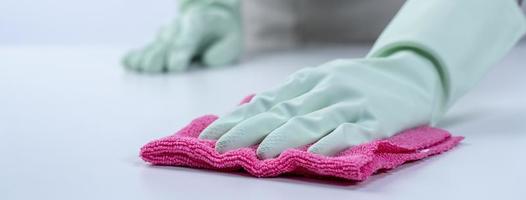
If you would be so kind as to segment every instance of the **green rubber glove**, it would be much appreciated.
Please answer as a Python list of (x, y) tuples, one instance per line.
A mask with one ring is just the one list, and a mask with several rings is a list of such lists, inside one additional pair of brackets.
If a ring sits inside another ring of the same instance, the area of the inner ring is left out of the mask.
[(124, 57), (123, 64), (128, 68), (134, 70), (153, 73), (170, 71), (173, 72), (180, 72), (185, 70), (194, 58), (199, 58), (205, 65), (210, 67), (223, 66), (232, 63), (238, 59), (242, 50), (242, 33), (239, 0), (181, 0), (180, 3), (180, 16), (169, 26), (162, 28), (157, 38), (150, 44), (139, 50), (134, 50), (130, 52)]
[(524, 34), (526, 27), (524, 17), (513, 0), (409, 0), (382, 35), (367, 58), (355, 60), (339, 60), (314, 68), (307, 68), (292, 75), (286, 83), (272, 90), (258, 94), (250, 103), (241, 106), (231, 113), (220, 118), (205, 129), (199, 138), (206, 139), (218, 139), (216, 151), (223, 152), (260, 143), (257, 153), (260, 158), (273, 158), (286, 149), (314, 143), (307, 151), (325, 155), (332, 155), (354, 145), (389, 136), (408, 128), (433, 123), (440, 119), (445, 110), (474, 84), (490, 66), (500, 59), (519, 39)]
[(403, 51), (387, 58), (354, 60), (339, 60), (314, 68), (306, 68), (292, 75), (289, 80), (283, 85), (255, 96), (251, 102), (242, 106), (230, 114), (220, 118), (205, 130), (200, 138), (207, 139), (219, 139), (216, 148), (220, 152), (261, 143), (256, 153), (262, 158), (273, 158), (288, 148), (316, 143), (309, 148), (309, 152), (331, 155), (352, 146), (378, 138), (389, 136), (405, 128), (427, 123), (431, 115), (433, 102), (437, 97), (440, 83), (438, 74), (432, 63), (425, 58), (412, 51)]

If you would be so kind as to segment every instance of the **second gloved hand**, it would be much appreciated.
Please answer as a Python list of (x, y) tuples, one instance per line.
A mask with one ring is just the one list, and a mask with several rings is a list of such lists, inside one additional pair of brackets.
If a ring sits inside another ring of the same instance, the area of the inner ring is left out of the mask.
[(218, 139), (215, 150), (224, 152), (234, 149), (259, 144), (257, 151), (258, 156), (265, 159), (275, 157), (285, 150), (310, 144), (309, 152), (326, 155), (333, 155), (349, 147), (376, 139), (388, 137), (408, 128), (430, 123), (442, 92), (439, 74), (431, 62), (416, 52), (405, 50), (384, 58), (373, 58), (353, 60), (339, 60), (314, 68), (307, 68), (292, 75), (286, 83), (274, 89), (256, 95), (251, 102), (241, 106), (228, 115), (221, 117), (213, 123), (200, 135), (200, 139)]
[(242, 49), (242, 35), (240, 14), (238, 0), (180, 0), (180, 17), (175, 20), (172, 24), (163, 28), (156, 39), (152, 43), (141, 49), (132, 51), (125, 56), (123, 63), (128, 69), (144, 72), (156, 73), (161, 72), (180, 72), (185, 70), (194, 58), (200, 58), (205, 65), (211, 67), (220, 66), (232, 63), (239, 57)]

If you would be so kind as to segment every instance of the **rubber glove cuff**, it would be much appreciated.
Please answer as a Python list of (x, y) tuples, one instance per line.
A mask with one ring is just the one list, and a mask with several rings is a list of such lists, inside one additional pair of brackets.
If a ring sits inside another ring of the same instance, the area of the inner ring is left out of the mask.
[(450, 106), (476, 84), (488, 70), (490, 66), (495, 64), (515, 45), (526, 31), (526, 21), (522, 12), (514, 0), (409, 0), (382, 34), (367, 57), (385, 57), (401, 50), (410, 49), (424, 55), (434, 63), (442, 81), (443, 93), (442, 98), (438, 100), (434, 110), (432, 123), (436, 123)]

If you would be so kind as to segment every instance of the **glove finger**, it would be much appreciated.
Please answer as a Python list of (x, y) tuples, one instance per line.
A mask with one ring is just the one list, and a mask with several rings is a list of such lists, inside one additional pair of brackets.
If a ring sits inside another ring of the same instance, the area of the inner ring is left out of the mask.
[(140, 65), (139, 65), (141, 57), (141, 55), (142, 55), (140, 50), (132, 50), (125, 55), (122, 61), (122, 63), (127, 69), (136, 70), (138, 69)]
[(270, 94), (268, 95), (264, 94), (255, 96), (250, 102), (242, 105), (232, 112), (218, 119), (210, 125), (200, 134), (199, 139), (210, 139), (214, 140), (219, 138), (239, 123), (251, 117), (266, 111), (273, 105), (275, 104), (276, 98)]
[(222, 136), (219, 139), (216, 144), (216, 150), (221, 153), (234, 149), (251, 146), (260, 143), (263, 139), (266, 136), (272, 131), (280, 126), (287, 121), (287, 118), (275, 114), (270, 112), (264, 112), (248, 119), (242, 122), (235, 126), (230, 130)]
[(198, 49), (203, 45), (204, 41), (204, 35), (206, 34), (203, 30), (198, 28), (199, 26), (194, 23), (190, 20), (191, 21), (184, 21), (182, 24), (180, 21), (176, 21), (163, 35), (159, 37), (164, 38), (170, 43), (169, 48), (167, 52), (166, 59), (166, 70), (173, 72), (181, 72), (186, 70), (195, 56), (200, 53)]
[(377, 131), (368, 125), (364, 125), (359, 123), (344, 123), (339, 126), (333, 131), (308, 148), (308, 152), (329, 156), (334, 155), (350, 147), (364, 143), (374, 140), (373, 133), (374, 135)]
[(216, 147), (219, 152), (224, 152), (233, 149), (243, 147), (247, 147), (261, 142), (263, 138), (286, 122), (290, 119), (298, 115), (304, 115), (326, 107), (336, 102), (340, 101), (342, 95), (337, 92), (331, 92), (329, 95), (324, 88), (319, 88), (287, 101), (278, 104), (266, 112), (254, 116), (247, 119), (234, 127), (222, 136), (220, 138)]
[(175, 48), (171, 49), (166, 58), (166, 67), (167, 71), (172, 72), (182, 72), (186, 70), (190, 64), (191, 60), (194, 55), (191, 51), (192, 50), (181, 48)]
[(261, 142), (263, 138), (289, 120), (289, 119), (299, 115), (304, 115), (326, 107), (339, 100), (333, 95), (327, 95), (326, 89), (319, 88), (287, 101), (282, 102), (273, 107), (268, 111), (254, 116), (247, 119), (234, 127), (219, 138), (219, 145), (215, 148), (220, 152), (222, 152), (237, 148), (250, 146)]
[(284, 116), (291, 118), (295, 116), (303, 115), (309, 113), (325, 108), (331, 105), (336, 104), (350, 97), (349, 94), (353, 94), (352, 93), (335, 88), (330, 89), (322, 86), (313, 89), (302, 95), (283, 102), (277, 104), (270, 109), (269, 112), (273, 112), (279, 115)]
[(234, 62), (238, 59), (240, 55), (242, 50), (241, 41), (241, 36), (238, 34), (229, 34), (223, 38), (218, 40), (213, 44), (204, 52), (203, 59), (204, 62), (207, 66), (212, 67), (222, 66), (230, 64)]
[(143, 52), (143, 54), (139, 64), (139, 70), (150, 73), (157, 73), (162, 72), (165, 64), (166, 49), (166, 45), (164, 44), (153, 44), (151, 48), (146, 48)]
[(266, 159), (275, 157), (288, 148), (294, 148), (313, 143), (329, 133), (343, 123), (356, 120), (359, 116), (362, 109), (358, 103), (339, 103), (305, 115), (295, 117), (291, 119), (283, 125), (272, 132), (263, 140), (257, 150), (257, 155), (261, 158)]
[(242, 105), (231, 113), (225, 116), (220, 118), (207, 127), (199, 136), (200, 139), (218, 139), (237, 124), (249, 118), (266, 111), (273, 107), (279, 103), (299, 96), (311, 90), (316, 85), (312, 82), (317, 82), (316, 76), (309, 76), (306, 72), (301, 76), (296, 76), (296, 78), (291, 78), (284, 84), (274, 89), (267, 91), (255, 96), (249, 103)]

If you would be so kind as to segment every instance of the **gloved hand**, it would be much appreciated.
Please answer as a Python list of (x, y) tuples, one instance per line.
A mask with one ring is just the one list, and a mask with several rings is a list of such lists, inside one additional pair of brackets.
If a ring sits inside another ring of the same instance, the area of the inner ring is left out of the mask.
[(260, 158), (273, 158), (286, 149), (314, 143), (307, 151), (327, 155), (332, 155), (351, 146), (379, 138), (388, 137), (406, 128), (428, 123), (431, 119), (434, 101), (441, 93), (438, 74), (432, 63), (424, 57), (412, 51), (403, 51), (386, 58), (353, 60), (337, 60), (316, 68), (307, 68), (292, 75), (285, 84), (274, 89), (255, 96), (251, 102), (242, 106), (230, 114), (220, 118), (205, 130), (200, 137), (204, 139), (219, 139), (215, 148), (220, 152), (261, 143), (257, 151)]
[(522, 13), (513, 0), (409, 0), (380, 37), (367, 58), (359, 60), (340, 60), (315, 68), (305, 69), (291, 76), (288, 82), (272, 90), (257, 95), (250, 103), (243, 105), (231, 113), (220, 118), (205, 129), (199, 138), (206, 139), (218, 139), (216, 146), (217, 151), (223, 152), (260, 143), (256, 153), (262, 158), (273, 158), (286, 149), (314, 143), (307, 151), (327, 155), (332, 155), (351, 146), (375, 139), (391, 136), (401, 130), (425, 124), (434, 124), (453, 103), (476, 83), (491, 66), (504, 56), (526, 31), (526, 24)]
[(242, 31), (240, 19), (239, 0), (182, 0), (180, 6), (180, 16), (169, 26), (162, 28), (157, 38), (152, 43), (141, 49), (129, 52), (123, 59), (123, 64), (128, 68), (134, 70), (154, 73), (168, 71), (180, 72), (185, 70), (194, 58), (200, 58), (204, 64), (211, 67), (222, 66), (234, 62), (240, 55), (242, 47)]

